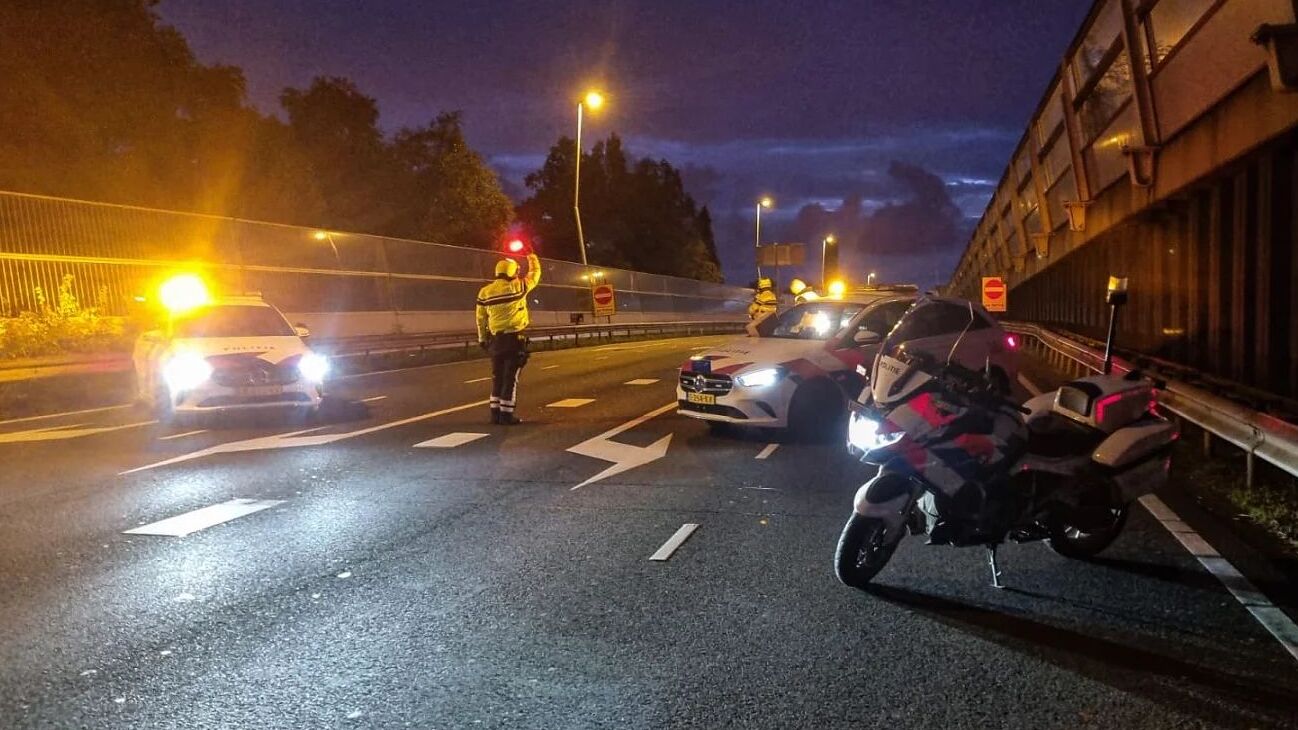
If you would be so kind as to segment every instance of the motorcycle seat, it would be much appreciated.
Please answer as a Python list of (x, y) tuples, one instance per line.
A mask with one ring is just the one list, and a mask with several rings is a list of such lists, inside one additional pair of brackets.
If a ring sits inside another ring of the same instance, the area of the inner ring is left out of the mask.
[(1107, 435), (1102, 432), (1053, 412), (1047, 412), (1038, 415), (1028, 421), (1028, 453), (1047, 457), (1061, 457), (1073, 455), (1088, 454), (1098, 447)]

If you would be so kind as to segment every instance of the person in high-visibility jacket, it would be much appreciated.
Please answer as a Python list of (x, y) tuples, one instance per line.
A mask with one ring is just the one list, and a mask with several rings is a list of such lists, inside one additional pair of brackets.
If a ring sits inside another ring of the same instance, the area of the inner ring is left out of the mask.
[(539, 258), (533, 253), (528, 253), (526, 275), (519, 277), (519, 263), (512, 259), (503, 259), (496, 264), (494, 280), (480, 289), (476, 303), (477, 332), (480, 345), (491, 354), (493, 383), (490, 405), (492, 423), (510, 425), (520, 423), (515, 414), (518, 376), (528, 358), (526, 331), (530, 323), (527, 301), (527, 295), (539, 284), (541, 273)]
[(778, 299), (773, 290), (773, 284), (770, 278), (762, 277), (757, 280), (757, 289), (752, 302), (748, 308), (750, 319), (756, 320), (776, 311), (778, 304)]
[(795, 303), (801, 303), (809, 301), (814, 301), (820, 298), (818, 294), (808, 285), (801, 279), (795, 278), (790, 283), (790, 292), (795, 296)]

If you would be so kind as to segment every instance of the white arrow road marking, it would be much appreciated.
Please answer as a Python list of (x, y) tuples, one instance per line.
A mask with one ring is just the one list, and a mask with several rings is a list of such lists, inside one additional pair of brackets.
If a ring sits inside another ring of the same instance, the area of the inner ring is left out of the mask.
[(207, 528), (219, 524), (282, 504), (285, 500), (260, 500), (236, 498), (226, 502), (202, 508), (146, 525), (123, 531), (126, 534), (131, 534), (182, 537)]
[(757, 454), (755, 458), (761, 460), (765, 460), (778, 448), (779, 444), (777, 443), (769, 443)]
[(641, 379), (635, 379), (625, 382), (624, 385), (633, 386), (640, 386), (651, 385), (659, 382), (659, 379), (639, 378)]
[(662, 458), (666, 454), (673, 434), (668, 434), (649, 446), (639, 447), (612, 441), (610, 439), (655, 417), (676, 408), (677, 404), (673, 402), (648, 413), (567, 449), (566, 451), (614, 463), (610, 467), (570, 489), (571, 491)]
[(452, 413), (484, 405), (489, 402), (486, 399), (350, 432), (306, 436), (327, 427), (321, 427), (221, 444), (194, 452), (125, 471), (118, 475), (126, 475), (216, 454), (324, 445), (414, 423)]
[(685, 523), (673, 535), (648, 559), (652, 561), (664, 561), (668, 560), (684, 541), (690, 537), (699, 526), (699, 524), (691, 523)]
[(594, 399), (578, 398), (568, 398), (544, 406), (548, 408), (577, 408), (588, 404), (594, 402)]
[(488, 434), (484, 433), (454, 432), (415, 444), (413, 448), (452, 448), (466, 444), (488, 436)]
[(69, 426), (60, 426), (6, 433), (0, 434), (0, 444), (66, 440), (98, 434), (156, 424), (155, 420), (114, 426), (82, 428), (80, 424)]
[(1272, 634), (1289, 654), (1298, 660), (1298, 626), (1233, 565), (1186, 523), (1157, 496), (1150, 494), (1142, 497), (1138, 500), (1206, 570), (1217, 578), (1223, 585), (1265, 629)]

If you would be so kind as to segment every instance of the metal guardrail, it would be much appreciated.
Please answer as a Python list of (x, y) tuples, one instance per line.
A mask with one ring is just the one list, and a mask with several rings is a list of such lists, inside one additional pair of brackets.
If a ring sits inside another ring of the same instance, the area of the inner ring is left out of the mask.
[[(1254, 477), (1254, 458), (1260, 458), (1294, 476), (1298, 476), (1298, 425), (1247, 407), (1198, 387), (1165, 378), (1166, 387), (1159, 392), (1159, 405), (1196, 425), (1208, 433), (1245, 451), (1247, 456), (1246, 483), (1251, 487)], [(1104, 354), (1095, 348), (1075, 339), (1030, 323), (1003, 322), (1005, 328), (1035, 342), (1040, 352), (1051, 364), (1066, 370), (1100, 372)], [(1113, 363), (1114, 371), (1125, 373), (1137, 368), (1129, 361), (1115, 356)], [(1161, 378), (1162, 374), (1156, 369), (1139, 368)]]
[[(529, 340), (541, 350), (558, 349), (647, 336), (683, 336), (742, 332), (746, 321), (704, 321), (591, 324), (528, 329)], [(466, 331), (451, 333), (433, 333), (360, 337), (310, 342), (311, 346), (335, 359), (346, 361), (384, 356), (407, 355), (416, 359), (426, 353), (463, 349), (469, 355), (477, 348), (477, 332)], [(101, 353), (64, 357), (48, 357), (18, 361), (0, 361), (0, 383), (58, 376), (108, 374), (129, 371), (132, 366), (130, 353)]]
[[(556, 345), (569, 343), (574, 347), (583, 345), (583, 341), (615, 341), (619, 337), (663, 335), (682, 336), (710, 334), (737, 333), (742, 331), (747, 321), (702, 321), (622, 323), (560, 326), (528, 329), (527, 334), (530, 343), (546, 343), (541, 349), (558, 349)], [(469, 351), (478, 344), (476, 331), (363, 337), (312, 343), (313, 347), (335, 358), (367, 357), (384, 354), (410, 353), (415, 354), (426, 351), (464, 348)]]

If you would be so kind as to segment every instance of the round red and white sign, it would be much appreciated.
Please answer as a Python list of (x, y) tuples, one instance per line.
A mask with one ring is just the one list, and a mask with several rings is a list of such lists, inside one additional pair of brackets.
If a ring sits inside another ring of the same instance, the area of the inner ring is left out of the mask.
[(593, 291), (593, 297), (595, 302), (600, 305), (608, 305), (613, 301), (614, 295), (614, 291), (611, 285), (604, 284), (595, 287)]

